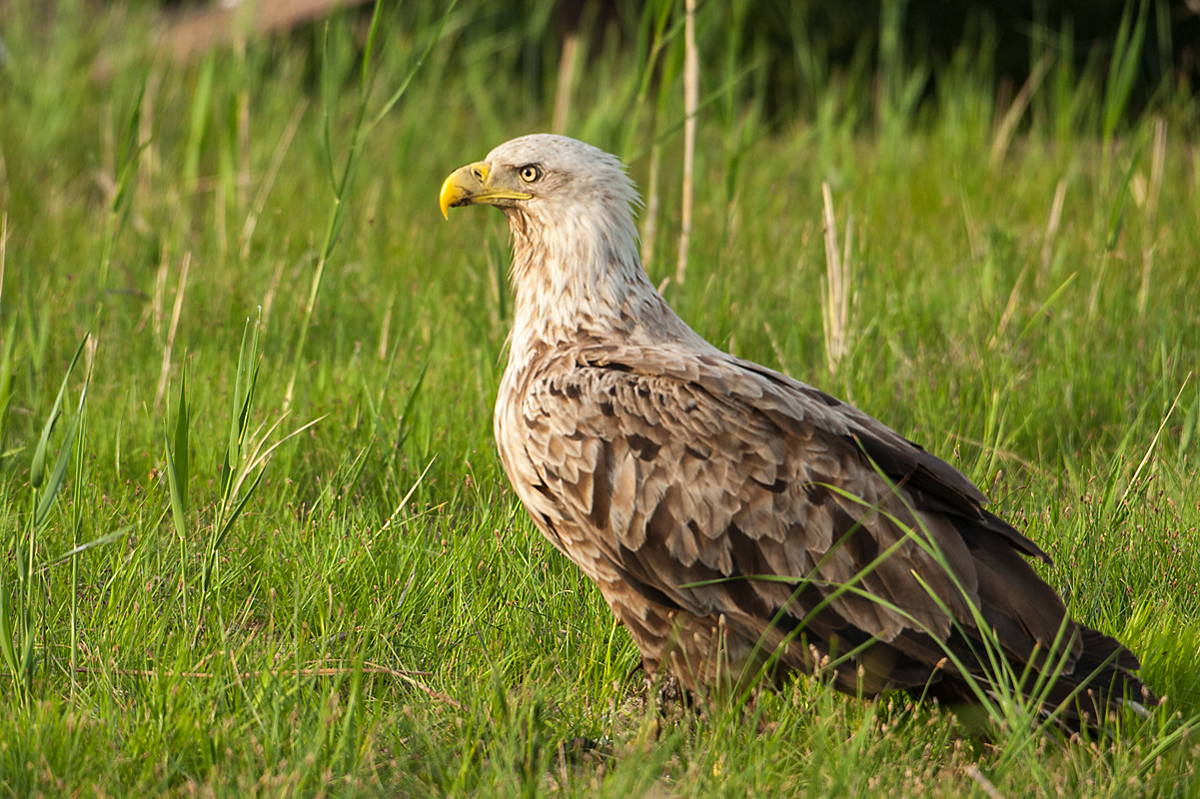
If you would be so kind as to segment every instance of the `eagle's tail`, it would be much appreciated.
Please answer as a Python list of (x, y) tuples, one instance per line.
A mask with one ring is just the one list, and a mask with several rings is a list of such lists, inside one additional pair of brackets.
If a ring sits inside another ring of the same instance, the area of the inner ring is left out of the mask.
[(1069, 674), (1060, 675), (1050, 689), (1045, 704), (1049, 708), (1063, 707), (1062, 722), (1070, 730), (1101, 725), (1112, 716), (1119, 716), (1124, 709), (1129, 709), (1140, 715), (1148, 715), (1148, 708), (1158, 704), (1158, 699), (1136, 674), (1141, 665), (1136, 656), (1113, 638), (1093, 629), (1080, 626), (1082, 650)]
[[(1081, 651), (1070, 668), (1061, 672), (1048, 684), (1031, 671), (1021, 688), (1027, 699), (1038, 702), (1038, 713), (1041, 718), (1052, 718), (1064, 731), (1075, 732), (1085, 728), (1095, 730), (1106, 727), (1108, 723), (1126, 711), (1145, 717), (1158, 702), (1157, 696), (1134, 673), (1141, 667), (1137, 657), (1116, 640), (1096, 630), (1079, 625)], [(979, 699), (964, 680), (952, 677), (932, 687), (929, 693), (944, 705), (977, 705)], [(995, 698), (1003, 692), (994, 686), (985, 690)]]

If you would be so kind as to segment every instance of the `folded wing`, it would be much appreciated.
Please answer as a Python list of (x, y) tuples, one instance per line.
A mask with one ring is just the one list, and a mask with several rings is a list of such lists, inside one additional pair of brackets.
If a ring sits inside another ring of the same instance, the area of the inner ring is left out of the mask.
[(531, 374), (523, 396), (524, 448), (539, 498), (556, 506), (558, 523), (576, 540), (584, 539), (618, 576), (626, 605), (642, 603), (702, 620), (724, 619), (734, 633), (771, 651), (792, 641), (780, 658), (789, 668), (810, 670), (815, 657), (851, 655), (837, 680), (845, 690), (918, 688), (947, 677), (968, 700), (962, 672), (985, 673), (982, 628), (992, 630), (1007, 662), (1040, 666), (1055, 644), (1068, 676), (1080, 665), (1105, 665), (1084, 650), (1111, 650), (1105, 674), (1124, 691), (1142, 688), (1129, 671), (1137, 661), (1114, 641), (1071, 622), (1059, 597), (1032, 569), (1024, 556), (1047, 558), (1036, 545), (983, 508), (985, 497), (964, 475), (864, 414), (811, 387), (724, 354), (600, 346), (580, 349)]

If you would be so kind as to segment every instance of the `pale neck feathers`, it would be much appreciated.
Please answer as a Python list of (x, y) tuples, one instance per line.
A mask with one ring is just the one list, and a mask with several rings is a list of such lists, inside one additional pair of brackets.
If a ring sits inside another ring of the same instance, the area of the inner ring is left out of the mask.
[(637, 247), (637, 235), (630, 210), (631, 197), (616, 191), (573, 200), (534, 204), (523, 210), (507, 209), (513, 241), (512, 283), (516, 299), (509, 365), (521, 367), (539, 344), (555, 347), (587, 340), (605, 341), (617, 337), (625, 344), (658, 345), (674, 342), (703, 343), (675, 314), (650, 283), (641, 265)]

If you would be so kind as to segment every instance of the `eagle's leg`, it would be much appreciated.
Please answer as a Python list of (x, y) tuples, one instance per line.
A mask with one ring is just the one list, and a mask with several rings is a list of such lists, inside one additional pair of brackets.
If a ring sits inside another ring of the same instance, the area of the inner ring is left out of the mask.
[[(768, 654), (730, 626), (722, 616), (700, 618), (685, 611), (672, 609), (639, 595), (630, 596), (629, 586), (615, 582), (610, 585), (601, 584), (602, 591), (611, 609), (630, 634), (642, 655), (642, 667), (648, 688), (666, 702), (702, 703), (707, 698), (718, 700), (741, 694), (763, 675), (762, 667)], [(781, 675), (771, 673), (772, 682)]]

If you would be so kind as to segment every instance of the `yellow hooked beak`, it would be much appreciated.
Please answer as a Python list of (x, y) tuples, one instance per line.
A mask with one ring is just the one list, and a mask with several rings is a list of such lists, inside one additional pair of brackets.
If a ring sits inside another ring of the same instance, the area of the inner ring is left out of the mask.
[(527, 200), (533, 196), (528, 193), (503, 187), (489, 185), (490, 169), (486, 162), (477, 162), (459, 168), (450, 174), (443, 183), (439, 196), (439, 205), (444, 217), (448, 219), (448, 208), (477, 204), (505, 205), (506, 201)]

